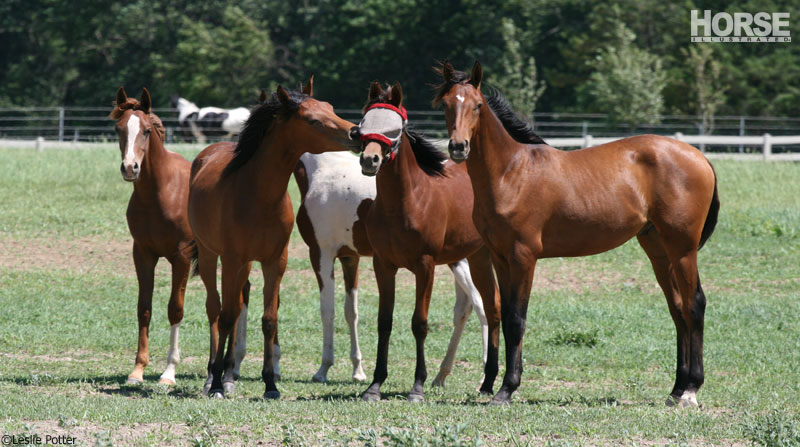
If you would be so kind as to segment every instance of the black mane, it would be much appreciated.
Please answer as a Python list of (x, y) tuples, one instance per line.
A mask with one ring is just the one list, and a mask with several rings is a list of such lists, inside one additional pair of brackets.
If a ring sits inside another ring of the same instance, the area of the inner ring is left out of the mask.
[(444, 176), (444, 163), (448, 160), (448, 156), (437, 148), (433, 142), (425, 138), (423, 134), (407, 128), (405, 132), (412, 149), (418, 165), (428, 176)]
[(299, 106), (308, 96), (298, 91), (288, 91), (290, 100), (289, 104), (284, 106), (277, 97), (277, 94), (273, 93), (267, 102), (253, 108), (239, 136), (239, 140), (234, 150), (234, 156), (222, 172), (224, 176), (236, 171), (248, 162), (258, 150), (265, 135), (277, 120), (287, 119), (298, 110)]
[(505, 129), (514, 140), (520, 143), (527, 144), (547, 144), (544, 140), (534, 132), (534, 125), (529, 121), (518, 115), (510, 106), (502, 95), (499, 90), (494, 89), (489, 95), (485, 96), (487, 104), (500, 121)]
[[(437, 148), (435, 144), (429, 140), (421, 133), (407, 127), (405, 131), (406, 137), (409, 142), (414, 154), (418, 166), (429, 176), (444, 176), (444, 163), (449, 157)], [(390, 101), (390, 97), (391, 87), (386, 89), (374, 99), (367, 102), (363, 109), (365, 111), (371, 105), (377, 103), (385, 103)]]
[[(499, 90), (488, 86), (488, 94), (484, 96), (488, 105), (497, 118), (500, 120), (504, 128), (515, 141), (525, 144), (547, 144), (544, 140), (535, 133), (533, 124), (513, 111), (502, 95)], [(465, 72), (454, 70), (450, 80), (445, 80), (440, 84), (433, 87), (438, 91), (432, 104), (438, 105), (452, 87), (459, 84), (465, 84), (470, 80), (470, 76)], [(444, 65), (434, 68), (437, 73), (442, 74)]]

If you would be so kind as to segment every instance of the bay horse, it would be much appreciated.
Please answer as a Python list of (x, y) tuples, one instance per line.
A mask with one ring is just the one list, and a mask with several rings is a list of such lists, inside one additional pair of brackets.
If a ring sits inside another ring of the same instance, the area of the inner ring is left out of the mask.
[(213, 376), (208, 396), (222, 397), (233, 389), (233, 348), (236, 338), (238, 317), (243, 305), (242, 289), (247, 280), (253, 261), (259, 261), (263, 267), (264, 287), (264, 310), (261, 321), (265, 348), (262, 378), (265, 384), (264, 398), (276, 399), (281, 396), (275, 385), (275, 373), (273, 369), (274, 345), (276, 341), (280, 283), (286, 268), (289, 240), (294, 220), (292, 206), (287, 189), (289, 178), (301, 155), (308, 151), (316, 153), (347, 150), (350, 144), (349, 133), (354, 125), (336, 115), (329, 104), (312, 98), (313, 77), (302, 91), (289, 91), (279, 86), (269, 101), (255, 108), (248, 119), (237, 143), (216, 143), (204, 149), (192, 163), (189, 203), (189, 220), (198, 246), (199, 266), (201, 277), (209, 277), (216, 272), (216, 263), (207, 261), (220, 256), (222, 265), (222, 307), (219, 319), (219, 337), (216, 354), (211, 370)]
[(377, 196), (365, 219), (366, 233), (373, 250), (373, 264), (379, 290), (378, 345), (376, 365), (372, 383), (362, 395), (363, 400), (372, 401), (381, 399), (380, 389), (387, 376), (388, 351), (395, 297), (395, 276), (399, 268), (407, 268), (416, 277), (416, 303), (411, 326), (416, 342), (416, 359), (415, 380), (408, 397), (409, 401), (424, 401), (423, 385), (427, 377), (425, 362), (424, 345), (428, 330), (428, 313), (436, 265), (448, 264), (456, 279), (457, 299), (454, 315), (455, 328), (439, 380), (443, 384), (452, 362), (471, 304), (479, 316), (485, 309), (485, 316), (481, 320), (485, 347), (484, 377), (479, 390), (490, 393), (497, 371), (498, 340), (500, 318), (498, 293), (488, 252), (471, 220), (473, 199), (466, 169), (453, 163), (428, 140), (418, 133), (406, 128), (407, 116), (402, 104), (402, 89), (398, 83), (385, 90), (376, 82), (371, 85), (363, 119), (357, 132), (362, 140), (360, 162), (363, 175), (376, 176)]
[[(339, 152), (320, 154), (303, 154), (293, 172), (303, 200), (296, 216), (297, 227), (309, 250), (309, 256), (320, 288), (320, 303), (323, 331), (323, 350), (321, 366), (311, 379), (317, 382), (327, 382), (327, 374), (334, 361), (334, 262), (337, 258), (341, 263), (345, 287), (344, 315), (350, 330), (350, 357), (353, 367), (352, 378), (357, 381), (365, 380), (358, 337), (358, 286), (359, 262), (361, 257), (371, 257), (373, 252), (366, 233), (365, 219), (377, 195), (375, 177), (363, 175), (352, 154)], [(453, 310), (454, 330), (445, 356), (432, 385), (444, 386), (446, 378), (452, 371), (459, 342), (468, 317), (474, 307), (482, 328), (483, 342), (483, 360), (485, 364), (488, 339), (488, 328), (480, 296), (473, 284), (465, 261), (460, 261), (452, 266), (456, 278), (462, 278), (461, 282), (455, 280), (456, 300)]]
[(616, 248), (635, 236), (650, 260), (658, 282), (664, 293), (677, 333), (677, 363), (675, 384), (667, 400), (668, 405), (697, 406), (696, 393), (704, 382), (703, 353), (704, 312), (706, 303), (697, 268), (697, 253), (714, 231), (720, 206), (714, 169), (701, 152), (688, 144), (666, 137), (651, 135), (636, 136), (582, 150), (561, 151), (549, 146), (535, 134), (531, 125), (518, 117), (498, 93), (485, 97), (481, 90), (482, 68), (477, 61), (470, 75), (455, 70), (447, 61), (439, 69), (443, 79), (433, 103), (443, 105), (450, 140), (448, 149), (452, 160), (466, 164), (475, 194), (474, 222), (490, 251), (499, 282), (507, 367), (502, 386), (491, 402), (507, 403), (519, 385), (522, 368), (522, 340), (526, 326), (526, 315), (536, 261), (543, 258), (593, 255)]

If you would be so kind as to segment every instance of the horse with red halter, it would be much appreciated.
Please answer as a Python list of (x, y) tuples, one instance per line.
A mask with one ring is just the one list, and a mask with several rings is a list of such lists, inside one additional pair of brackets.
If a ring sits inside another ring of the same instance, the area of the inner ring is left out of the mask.
[[(453, 271), (462, 294), (473, 289), (479, 291), (486, 314), (488, 329), (488, 343), (482, 392), (490, 393), (497, 373), (499, 322), (499, 297), (488, 252), (471, 220), (473, 201), (469, 179), (463, 166), (455, 165), (429, 141), (421, 135), (406, 128), (407, 116), (402, 104), (402, 91), (399, 83), (384, 91), (379, 83), (373, 83), (358, 132), (362, 141), (360, 164), (364, 175), (376, 176), (377, 196), (365, 219), (366, 232), (373, 251), (373, 264), (379, 290), (378, 350), (373, 382), (361, 397), (365, 400), (379, 400), (381, 386), (387, 376), (388, 351), (395, 297), (395, 276), (399, 268), (409, 269), (416, 276), (416, 302), (412, 322), (412, 331), (415, 337), (417, 358), (414, 384), (408, 396), (409, 401), (424, 401), (423, 385), (427, 377), (425, 364), (424, 345), (428, 330), (427, 318), (436, 265), (447, 264)], [(457, 347), (464, 321), (457, 321), (453, 337)], [(480, 309), (481, 301), (474, 295), (473, 307)], [(458, 317), (465, 321), (467, 314), (463, 313)]]
[(502, 386), (492, 403), (507, 403), (519, 385), (522, 368), (522, 340), (526, 324), (526, 315), (536, 261), (542, 258), (592, 255), (616, 248), (635, 236), (649, 258), (664, 294), (677, 331), (677, 363), (675, 384), (667, 401), (668, 405), (697, 406), (696, 393), (704, 381), (703, 358), (704, 313), (706, 301), (697, 270), (697, 253), (714, 231), (719, 209), (716, 177), (712, 166), (700, 151), (690, 145), (670, 138), (652, 135), (637, 136), (578, 151), (561, 151), (549, 146), (533, 132), (533, 127), (515, 114), (498, 93), (486, 96), (481, 92), (482, 67), (477, 61), (470, 76), (456, 70), (447, 62), (439, 69), (444, 79), (433, 103), (443, 105), (450, 140), (448, 153), (455, 162), (465, 161), (475, 194), (474, 222), (490, 251), (499, 281), (507, 367)]
[(289, 240), (294, 220), (292, 206), (287, 189), (289, 178), (301, 155), (308, 151), (316, 153), (347, 150), (350, 144), (349, 133), (354, 125), (338, 117), (329, 104), (312, 98), (313, 84), (310, 80), (302, 92), (288, 91), (280, 86), (270, 100), (254, 109), (247, 121), (238, 143), (216, 143), (204, 149), (192, 164), (189, 204), (189, 220), (197, 242), (201, 277), (215, 277), (216, 263), (207, 261), (220, 256), (222, 264), (222, 308), (219, 320), (219, 341), (212, 369), (212, 379), (209, 396), (222, 397), (231, 390), (233, 381), (233, 349), (236, 339), (237, 318), (243, 305), (242, 288), (247, 280), (253, 260), (262, 263), (264, 282), (264, 311), (261, 322), (265, 348), (262, 378), (265, 383), (264, 398), (279, 399), (273, 367), (273, 345), (276, 339), (280, 283), (286, 268)]

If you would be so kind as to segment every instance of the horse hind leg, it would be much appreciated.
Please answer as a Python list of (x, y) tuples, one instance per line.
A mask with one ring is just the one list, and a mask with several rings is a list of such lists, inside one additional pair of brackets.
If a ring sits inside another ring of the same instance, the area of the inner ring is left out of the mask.
[(168, 309), (168, 316), (170, 323), (170, 342), (167, 360), (167, 365), (159, 380), (159, 384), (176, 385), (175, 375), (177, 366), (180, 361), (179, 338), (179, 330), (180, 324), (183, 318), (183, 311), (186, 286), (190, 272), (191, 267), (191, 263), (189, 259), (183, 255), (179, 255), (171, 259), (172, 269), (172, 287)]
[[(696, 404), (696, 385), (693, 391), (688, 391), (692, 388), (691, 371), (692, 340), (690, 326), (683, 311), (685, 300), (678, 284), (678, 278), (659, 234), (653, 227), (638, 235), (638, 240), (651, 262), (658, 282), (665, 296), (671, 316), (676, 327), (677, 343), (677, 355), (675, 381), (673, 388), (666, 402), (670, 407), (677, 404), (687, 406)], [(699, 364), (702, 365), (702, 358)]]
[(318, 262), (313, 263), (320, 291), (320, 308), (323, 331), (323, 348), (321, 364), (318, 370), (312, 377), (312, 381), (323, 383), (328, 381), (327, 375), (330, 368), (334, 362), (334, 344), (335, 290), (333, 264), (334, 260), (332, 253), (326, 252), (319, 252)]
[(218, 256), (205, 248), (198, 242), (198, 267), (200, 276), (206, 290), (206, 312), (209, 324), (209, 357), (207, 369), (207, 378), (202, 391), (202, 395), (207, 395), (213, 381), (212, 366), (215, 359), (219, 340), (219, 317), (221, 310), (221, 302), (219, 293), (217, 289), (217, 270)]
[(454, 327), (445, 357), (442, 362), (439, 372), (432, 383), (432, 386), (444, 387), (447, 376), (451, 374), (453, 367), (458, 347), (463, 334), (463, 330), (472, 308), (472, 303), (469, 295), (473, 292), (477, 294), (469, 274), (468, 266), (466, 260), (461, 260), (456, 263), (449, 265), (455, 277), (455, 284), (456, 300), (453, 310), (453, 319)]
[(360, 258), (357, 256), (345, 256), (339, 258), (342, 265), (343, 275), (346, 292), (344, 311), (346, 320), (349, 327), (350, 335), (350, 356), (353, 369), (352, 378), (356, 381), (361, 382), (366, 380), (366, 376), (363, 370), (362, 359), (358, 337), (358, 282), (359, 262)]

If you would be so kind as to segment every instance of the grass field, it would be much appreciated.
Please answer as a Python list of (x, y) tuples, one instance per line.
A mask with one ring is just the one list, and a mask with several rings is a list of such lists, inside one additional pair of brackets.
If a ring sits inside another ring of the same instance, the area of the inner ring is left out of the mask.
[[(481, 376), (479, 328), (475, 317), (470, 318), (452, 376), (443, 390), (426, 387), (426, 404), (409, 404), (404, 398), (413, 381), (414, 352), (410, 324), (413, 302), (412, 275), (400, 274), (385, 401), (368, 405), (357, 398), (367, 385), (350, 381), (349, 340), (342, 310), (342, 285), (337, 291), (336, 362), (325, 385), (310, 382), (321, 357), (321, 331), (317, 288), (301, 238), (293, 234), (289, 268), (282, 285), (279, 329), (282, 346), (282, 400), (275, 402), (262, 401), (261, 274), (250, 275), (255, 287), (249, 320), (249, 349), (235, 397), (216, 402), (199, 396), (206, 372), (207, 334), (203, 288), (198, 278), (190, 281), (181, 336), (182, 359), (175, 388), (155, 384), (166, 362), (169, 329), (165, 308), (170, 286), (166, 261), (158, 266), (151, 333), (151, 362), (144, 387), (123, 385), (133, 365), (136, 342), (136, 283), (124, 214), (131, 187), (118, 175), (119, 151), (107, 150), (0, 151), (0, 431), (4, 435), (70, 435), (81, 445), (349, 445), (353, 446), (536, 445), (566, 446), (618, 445), (800, 445), (800, 164), (716, 162), (722, 207), (717, 231), (700, 254), (700, 270), (708, 299), (705, 350), (706, 382), (699, 395), (701, 409), (668, 409), (663, 403), (674, 381), (675, 330), (644, 253), (634, 241), (610, 253), (588, 258), (543, 260), (538, 265), (525, 340), (523, 384), (510, 407), (492, 407), (474, 390)], [(434, 377), (450, 336), (454, 291), (449, 270), (437, 269), (427, 346), (429, 381)], [(369, 260), (361, 260), (360, 333), (367, 375), (371, 377), (375, 354), (377, 293)], [(293, 179), (290, 185), (296, 207), (300, 202)]]

